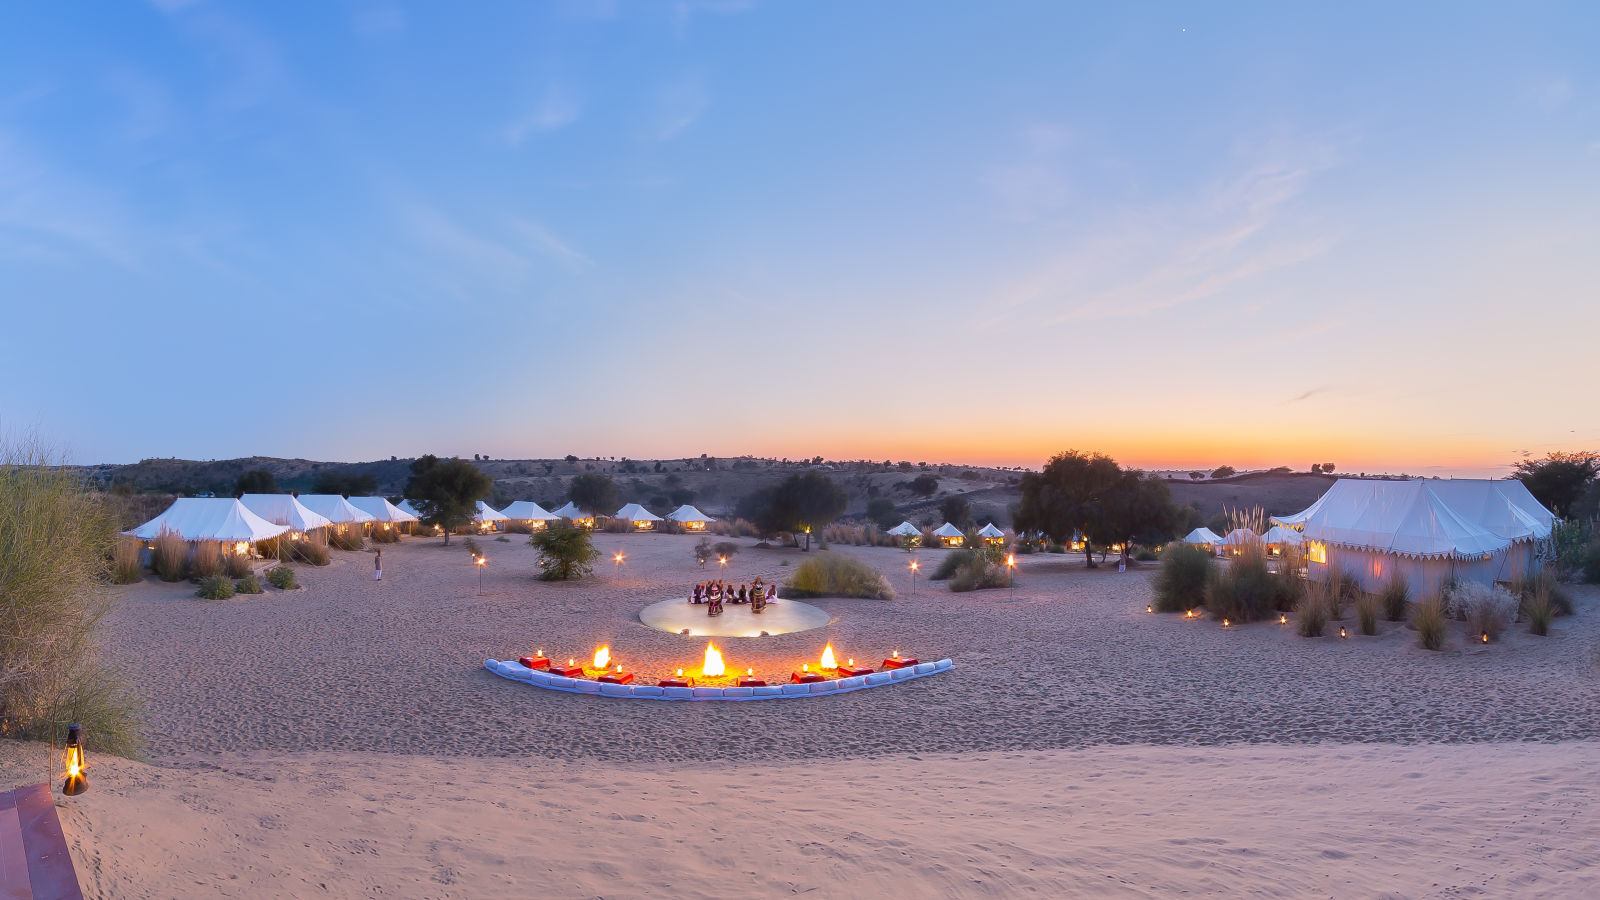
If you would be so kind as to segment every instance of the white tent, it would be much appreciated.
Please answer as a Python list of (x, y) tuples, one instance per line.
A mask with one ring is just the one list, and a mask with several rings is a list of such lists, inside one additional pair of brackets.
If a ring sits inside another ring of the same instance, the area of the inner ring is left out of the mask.
[(921, 537), (921, 530), (907, 520), (903, 522), (887, 531), (888, 534), (900, 537)]
[(1261, 542), (1261, 536), (1250, 529), (1241, 527), (1231, 531), (1219, 542), (1219, 546), (1228, 547), (1236, 547)]
[(986, 538), (1000, 538), (1002, 539), (1006, 537), (1005, 532), (998, 528), (991, 522), (978, 531), (978, 536)]
[(413, 516), (420, 520), (422, 517), (422, 513), (410, 499), (402, 499), (396, 508), (405, 513)]
[(1260, 537), (1260, 541), (1270, 549), (1281, 552), (1282, 548), (1289, 547), (1297, 547), (1303, 544), (1304, 539), (1301, 533), (1282, 525), (1274, 525)]
[(254, 514), (274, 524), (288, 526), (291, 530), (302, 533), (333, 524), (330, 520), (304, 506), (294, 496), (287, 494), (244, 494), (238, 500)]
[(1321, 580), (1341, 571), (1358, 578), (1366, 590), (1375, 591), (1396, 572), (1406, 579), (1415, 597), (1430, 593), (1450, 578), (1487, 582), (1523, 577), (1534, 565), (1533, 543), (1549, 533), (1543, 524), (1554, 517), (1508, 482), (1340, 479), (1312, 507), (1293, 517), (1305, 537), (1309, 577)]
[(485, 525), (503, 521), (508, 521), (509, 517), (494, 509), (484, 501), (480, 500), (476, 502), (476, 511), (473, 518), (474, 522)]
[(570, 501), (555, 512), (555, 515), (581, 527), (594, 527), (594, 516), (578, 507), (574, 502)]
[(160, 515), (127, 533), (142, 540), (155, 540), (164, 531), (174, 533), (185, 541), (256, 542), (270, 539), (289, 531), (289, 526), (272, 523), (254, 513), (242, 503), (232, 498), (179, 498)]
[(368, 523), (374, 521), (375, 517), (351, 504), (347, 499), (338, 494), (326, 495), (305, 494), (298, 497), (299, 502), (308, 508), (331, 521), (334, 525), (342, 525)]
[(509, 520), (525, 522), (546, 522), (558, 520), (562, 517), (549, 512), (536, 502), (525, 500), (519, 500), (511, 503), (500, 512)]
[(638, 503), (629, 503), (617, 511), (613, 518), (631, 523), (635, 530), (652, 530), (655, 522), (661, 521), (661, 517), (655, 515)]
[(1182, 539), (1181, 543), (1209, 547), (1215, 547), (1221, 544), (1225, 540), (1207, 527), (1202, 526), (1193, 530)]
[(964, 542), (965, 536), (963, 532), (947, 521), (932, 533), (939, 539), (942, 546), (947, 547), (961, 546)]
[(716, 521), (691, 505), (685, 504), (672, 511), (666, 518), (680, 524), (688, 531), (703, 531), (708, 523)]
[(392, 504), (385, 497), (350, 497), (347, 502), (374, 517), (374, 521), (395, 524), (419, 521), (420, 516), (406, 511)]

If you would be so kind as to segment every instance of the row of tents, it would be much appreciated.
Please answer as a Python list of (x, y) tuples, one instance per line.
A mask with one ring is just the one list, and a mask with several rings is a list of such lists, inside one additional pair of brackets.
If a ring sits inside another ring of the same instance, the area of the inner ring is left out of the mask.
[[(932, 531), (932, 535), (942, 548), (952, 549), (964, 547), (966, 539), (965, 533), (951, 522), (947, 522)], [(992, 546), (1004, 544), (1007, 538), (1006, 533), (990, 522), (977, 532), (978, 539), (984, 546)], [(898, 525), (887, 530), (887, 534), (903, 538), (921, 539), (924, 531), (908, 521), (904, 521)]]
[(1340, 572), (1356, 577), (1367, 591), (1375, 591), (1396, 574), (1406, 580), (1414, 594), (1431, 593), (1448, 581), (1504, 582), (1526, 577), (1539, 568), (1557, 519), (1517, 479), (1424, 479), (1394, 480), (1342, 478), (1308, 508), (1292, 515), (1271, 517), (1272, 528), (1264, 536), (1238, 530), (1220, 538), (1207, 529), (1198, 529), (1183, 540), (1226, 550), (1240, 541), (1254, 540), (1270, 546), (1302, 546), (1307, 563), (1307, 578), (1320, 581)]

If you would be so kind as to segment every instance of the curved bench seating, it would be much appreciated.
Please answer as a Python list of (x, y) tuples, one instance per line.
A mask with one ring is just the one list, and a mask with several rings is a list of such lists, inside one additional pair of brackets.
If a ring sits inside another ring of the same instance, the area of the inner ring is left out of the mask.
[(806, 684), (790, 684), (761, 687), (662, 687), (654, 685), (615, 685), (565, 677), (527, 668), (516, 661), (486, 660), (483, 668), (498, 676), (548, 690), (621, 699), (741, 701), (810, 697), (846, 693), (899, 683), (947, 671), (954, 667), (953, 660), (946, 658), (936, 662), (920, 663), (913, 667)]

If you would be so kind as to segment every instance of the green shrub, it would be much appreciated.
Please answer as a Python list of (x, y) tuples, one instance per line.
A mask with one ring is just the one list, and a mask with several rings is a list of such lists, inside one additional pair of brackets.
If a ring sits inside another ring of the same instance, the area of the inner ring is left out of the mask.
[(1554, 575), (1547, 571), (1541, 571), (1537, 574), (1512, 582), (1511, 591), (1524, 605), (1539, 592), (1544, 593), (1551, 609), (1552, 615), (1557, 617), (1573, 615), (1574, 609), (1573, 600)]
[(233, 597), (235, 593), (234, 584), (230, 579), (222, 575), (213, 575), (202, 580), (195, 596), (210, 600), (223, 600)]
[(1172, 543), (1163, 552), (1160, 565), (1153, 580), (1154, 599), (1153, 608), (1160, 612), (1184, 612), (1205, 604), (1206, 591), (1214, 566), (1213, 555), (1200, 547), (1182, 543)]
[(268, 570), (266, 577), (267, 582), (275, 588), (282, 590), (289, 590), (298, 587), (297, 579), (293, 570), (287, 566), (280, 565)]
[(121, 585), (134, 583), (141, 578), (140, 556), (143, 544), (137, 539), (129, 536), (119, 536), (114, 546), (112, 576), (113, 583)]
[(189, 549), (187, 543), (174, 532), (163, 529), (153, 542), (152, 559), (152, 568), (161, 580), (167, 582), (175, 582), (183, 580), (187, 575)]
[(935, 571), (928, 577), (930, 581), (942, 581), (947, 580), (954, 576), (958, 570), (975, 558), (977, 554), (972, 549), (951, 551), (944, 555)]
[(1444, 600), (1438, 595), (1432, 595), (1412, 605), (1411, 626), (1417, 631), (1420, 645), (1423, 649), (1438, 651), (1443, 647), (1447, 621)]
[(1380, 595), (1380, 603), (1385, 619), (1394, 622), (1403, 621), (1406, 616), (1406, 610), (1409, 600), (1409, 584), (1400, 572), (1395, 572), (1386, 582)]
[(239, 579), (234, 582), (234, 589), (239, 594), (260, 594), (264, 592), (260, 579), (255, 574), (251, 574)]
[(224, 569), (220, 545), (213, 541), (197, 541), (190, 559), (190, 579), (198, 583), (221, 574)]
[(1205, 595), (1205, 608), (1213, 617), (1230, 619), (1236, 622), (1248, 622), (1265, 618), (1276, 612), (1282, 587), (1278, 578), (1269, 570), (1263, 549), (1256, 543), (1250, 543), (1240, 548), (1239, 554), (1231, 558), (1229, 564), (1213, 570), (1206, 586)]
[(974, 553), (963, 562), (949, 580), (949, 590), (953, 592), (969, 592), (974, 590), (1009, 587), (1011, 583), (1011, 576), (1008, 568), (981, 553)]
[(828, 553), (820, 553), (798, 565), (785, 586), (785, 595), (800, 598), (829, 596), (880, 599), (894, 599), (895, 595), (887, 580), (882, 574), (854, 558)]
[(252, 571), (252, 561), (248, 555), (239, 553), (228, 553), (223, 558), (225, 574), (232, 578), (238, 579), (250, 575)]
[(593, 563), (601, 554), (594, 546), (589, 531), (561, 522), (531, 536), (529, 543), (539, 551), (538, 564), (541, 570), (539, 579), (547, 581), (576, 579), (592, 574)]
[(474, 537), (469, 536), (462, 539), (462, 547), (467, 550), (471, 557), (475, 559), (483, 556), (483, 551), (480, 545)]
[(1375, 635), (1377, 631), (1377, 626), (1380, 604), (1380, 599), (1378, 595), (1362, 592), (1355, 601), (1355, 608), (1357, 619), (1361, 633), (1365, 635)]
[(1328, 620), (1329, 606), (1329, 590), (1326, 584), (1319, 583), (1309, 586), (1300, 600), (1297, 609), (1297, 632), (1304, 637), (1319, 637), (1323, 635)]
[(1154, 561), (1159, 558), (1157, 554), (1149, 548), (1145, 547), (1140, 547), (1135, 553), (1133, 558), (1139, 561)]
[(1052, 542), (1046, 546), (1046, 552), (1053, 554), (1062, 554), (1066, 553), (1066, 547), (1061, 544)]

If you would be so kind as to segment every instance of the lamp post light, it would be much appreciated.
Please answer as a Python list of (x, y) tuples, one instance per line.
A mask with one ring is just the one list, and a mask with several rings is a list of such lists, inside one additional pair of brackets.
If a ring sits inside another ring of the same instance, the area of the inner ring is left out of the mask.
[(809, 553), (810, 545), (811, 526), (808, 524), (804, 526), (804, 530), (806, 537), (806, 542), (805, 551)]
[(912, 596), (916, 596), (916, 580), (919, 567), (919, 563), (914, 557), (910, 562), (908, 567), (911, 573), (912, 585)]
[(619, 551), (613, 555), (614, 567), (614, 571), (613, 576), (615, 581), (619, 573), (620, 567), (625, 558), (624, 552)]
[(1010, 590), (1011, 598), (1014, 602), (1015, 596), (1015, 585), (1016, 563), (1014, 553), (1008, 553), (1006, 564), (1008, 571), (1008, 580), (1010, 583)]
[(478, 556), (475, 561), (478, 574), (478, 595), (481, 596), (482, 590), (482, 575), (487, 561), (485, 556)]

